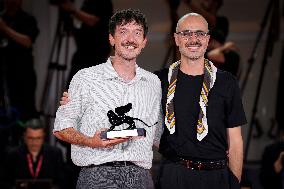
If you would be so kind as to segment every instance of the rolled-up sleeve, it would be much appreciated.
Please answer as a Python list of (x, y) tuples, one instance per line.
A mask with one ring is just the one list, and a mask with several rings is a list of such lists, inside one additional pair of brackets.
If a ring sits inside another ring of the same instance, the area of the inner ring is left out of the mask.
[(78, 72), (72, 79), (71, 83), (70, 84), (68, 92), (70, 101), (65, 105), (60, 106), (57, 111), (56, 113), (56, 117), (55, 119), (53, 132), (60, 131), (71, 127), (77, 130), (79, 130), (81, 119), (83, 115), (84, 109), (84, 101), (86, 101), (86, 93), (87, 87), (85, 84), (84, 80), (81, 76), (80, 72)]

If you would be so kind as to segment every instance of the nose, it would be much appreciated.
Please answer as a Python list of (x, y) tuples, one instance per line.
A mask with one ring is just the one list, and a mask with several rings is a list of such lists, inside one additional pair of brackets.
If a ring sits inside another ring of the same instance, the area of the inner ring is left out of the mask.
[(130, 42), (134, 42), (135, 40), (134, 34), (130, 33), (129, 34), (127, 37), (127, 40)]

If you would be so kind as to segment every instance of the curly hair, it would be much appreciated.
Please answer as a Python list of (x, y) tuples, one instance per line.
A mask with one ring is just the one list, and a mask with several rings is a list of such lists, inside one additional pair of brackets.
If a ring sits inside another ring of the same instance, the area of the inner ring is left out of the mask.
[(116, 12), (111, 18), (109, 24), (109, 32), (113, 37), (115, 33), (116, 26), (123, 26), (130, 23), (134, 21), (135, 22), (143, 27), (144, 33), (144, 37), (146, 37), (148, 30), (147, 20), (144, 14), (139, 10), (130, 9), (127, 9)]

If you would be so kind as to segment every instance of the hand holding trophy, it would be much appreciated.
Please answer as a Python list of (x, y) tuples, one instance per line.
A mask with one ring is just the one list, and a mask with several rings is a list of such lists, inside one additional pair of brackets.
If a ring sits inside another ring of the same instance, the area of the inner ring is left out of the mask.
[[(146, 130), (143, 128), (136, 128), (135, 121), (139, 121), (141, 122), (148, 127), (151, 127), (139, 118), (134, 118), (126, 115), (126, 113), (130, 111), (132, 109), (132, 105), (133, 104), (129, 103), (126, 105), (115, 108), (115, 111), (111, 110), (109, 110), (107, 114), (110, 124), (111, 122), (111, 126), (108, 131), (104, 131), (100, 134), (102, 139), (107, 139), (125, 137), (134, 137), (138, 136), (141, 137), (145, 137), (146, 135)], [(125, 129), (121, 130), (114, 130), (116, 126), (119, 126), (125, 123), (129, 125), (130, 126)], [(155, 123), (153, 126), (158, 123)]]

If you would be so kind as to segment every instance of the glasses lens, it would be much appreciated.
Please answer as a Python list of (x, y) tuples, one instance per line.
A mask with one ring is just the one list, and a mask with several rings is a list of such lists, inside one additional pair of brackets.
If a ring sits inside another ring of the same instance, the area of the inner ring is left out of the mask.
[(179, 34), (184, 38), (189, 38), (193, 36), (194, 35), (196, 36), (194, 37), (200, 38), (204, 38), (207, 34), (206, 32), (202, 31), (192, 31), (187, 30), (183, 31), (176, 33)]
[(195, 35), (200, 38), (205, 37), (207, 33), (202, 31), (197, 31), (196, 30)]

